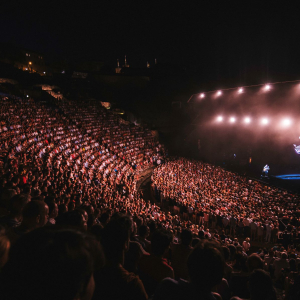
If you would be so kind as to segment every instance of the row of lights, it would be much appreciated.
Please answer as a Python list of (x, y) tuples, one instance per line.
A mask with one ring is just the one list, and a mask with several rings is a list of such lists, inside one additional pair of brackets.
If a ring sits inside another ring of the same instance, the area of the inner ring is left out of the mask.
[[(289, 118), (285, 118), (281, 120), (280, 125), (283, 127), (288, 127), (292, 124), (292, 120)], [(270, 122), (270, 120), (269, 119), (264, 117), (260, 119), (260, 124), (264, 126), (268, 125)], [(250, 124), (252, 121), (253, 120), (249, 117), (245, 117), (243, 120), (243, 123), (246, 124)], [(216, 118), (216, 122), (220, 123), (226, 120), (225, 119), (223, 116), (219, 116)], [(228, 122), (232, 124), (235, 123), (236, 123), (237, 120), (235, 116), (234, 118), (233, 116), (228, 119)]]
[[(263, 89), (266, 91), (269, 91), (271, 88), (272, 87), (268, 84), (266, 84)], [(238, 88), (237, 93), (240, 94), (244, 93), (244, 88), (240, 87), (242, 88)], [(220, 96), (222, 95), (222, 91), (220, 90), (218, 91), (217, 91), (215, 95), (219, 97)], [(199, 97), (202, 99), (205, 98), (205, 93), (201, 93)]]

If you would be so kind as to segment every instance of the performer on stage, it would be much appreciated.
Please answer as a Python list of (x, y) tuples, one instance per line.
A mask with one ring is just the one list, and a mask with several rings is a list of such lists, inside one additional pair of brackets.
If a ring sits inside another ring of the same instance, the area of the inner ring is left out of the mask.
[(269, 164), (266, 164), (263, 169), (262, 174), (263, 177), (268, 177), (268, 173), (270, 168), (268, 165)]

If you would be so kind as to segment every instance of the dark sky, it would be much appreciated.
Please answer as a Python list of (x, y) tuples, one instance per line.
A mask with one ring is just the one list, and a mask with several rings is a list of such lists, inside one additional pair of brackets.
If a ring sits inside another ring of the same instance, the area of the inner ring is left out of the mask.
[(128, 62), (134, 66), (145, 66), (147, 59), (152, 64), (155, 58), (160, 62), (169, 62), (176, 63), (190, 70), (196, 71), (209, 81), (220, 82), (232, 79), (237, 85), (260, 83), (262, 79), (269, 81), (291, 79), (299, 79), (300, 69), (299, 9), (283, 1), (277, 7), (274, 2), (260, 1), (182, 1), (150, 1), (98, 1), (90, 5), (85, 1), (77, 2), (73, 1), (42, 1), (38, 3), (31, 1), (5, 1), (8, 3), (0, 5), (0, 37), (2, 42), (10, 42), (39, 51), (57, 55), (94, 58), (112, 63), (127, 54)]

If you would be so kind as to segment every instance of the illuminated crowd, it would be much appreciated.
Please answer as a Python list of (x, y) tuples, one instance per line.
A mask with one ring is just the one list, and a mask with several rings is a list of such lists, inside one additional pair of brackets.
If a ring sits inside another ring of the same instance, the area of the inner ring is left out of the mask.
[[(58, 99), (38, 101), (31, 98), (1, 97), (0, 102), (0, 180), (0, 299), (149, 299), (228, 299), (232, 296), (255, 299), (276, 299), (275, 286), (291, 298), (297, 296), (300, 248), (290, 243), (254, 251), (248, 238), (277, 242), (277, 235), (280, 219), (286, 219), (290, 235), (296, 233), (299, 225), (299, 199), (294, 195), (253, 182), (217, 167), (184, 159), (170, 161), (166, 159), (164, 146), (159, 143), (148, 129), (125, 122), (95, 101), (85, 100), (70, 101)], [(153, 192), (159, 203), (144, 199), (142, 192), (136, 189), (144, 171), (157, 165), (152, 177)], [(286, 274), (281, 272), (282, 267), (286, 269)], [(237, 238), (243, 235), (243, 242)]]
[(298, 195), (289, 193), (276, 187), (271, 187), (257, 181), (250, 180), (245, 177), (216, 166), (201, 162), (182, 158), (170, 161), (155, 169), (152, 176), (152, 185), (156, 198), (163, 204), (186, 219), (193, 220), (195, 224), (202, 225), (207, 228), (223, 228), (226, 234), (234, 236), (241, 236), (250, 237), (261, 242), (277, 242), (280, 224), (284, 227), (282, 231), (288, 230), (291, 239), (299, 240), (300, 222), (300, 199)]

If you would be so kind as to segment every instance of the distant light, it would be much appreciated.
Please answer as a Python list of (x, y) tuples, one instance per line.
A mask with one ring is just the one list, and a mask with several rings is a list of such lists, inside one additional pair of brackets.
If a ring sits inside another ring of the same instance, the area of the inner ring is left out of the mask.
[(243, 91), (243, 88), (239, 88), (238, 92), (239, 94), (243, 93), (244, 89)]
[(216, 120), (218, 121), (216, 122), (222, 122), (223, 121), (223, 117), (222, 116), (218, 116)]
[(26, 97), (29, 97), (29, 95), (26, 95)]
[(25, 68), (25, 70), (28, 70), (28, 68)]
[(264, 91), (269, 91), (271, 88), (272, 87), (268, 84), (266, 84), (264, 88), (266, 90)]
[(285, 127), (289, 127), (292, 123), (292, 120), (288, 118), (284, 118), (286, 119), (283, 119), (281, 123), (282, 127), (287, 128)]
[(266, 118), (262, 118), (261, 120), (261, 124), (264, 125), (268, 125), (269, 124), (269, 120)]
[(222, 95), (222, 91), (218, 91), (217, 94), (217, 96), (221, 96)]
[(244, 123), (248, 124), (251, 123), (251, 118), (249, 117), (245, 117), (244, 122)]
[(64, 71), (63, 69), (62, 74), (65, 74), (65, 70)]
[(31, 63), (33, 62), (29, 62), (29, 65), (33, 64)]
[(200, 98), (204, 98), (205, 96), (204, 92), (203, 94), (202, 92), (200, 95)]
[(231, 117), (229, 120), (230, 123), (235, 123), (236, 122), (236, 118), (235, 117)]
[(43, 72), (43, 74), (46, 74), (46, 72)]

